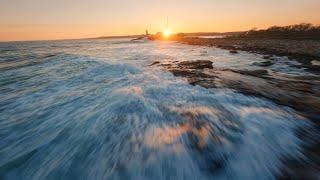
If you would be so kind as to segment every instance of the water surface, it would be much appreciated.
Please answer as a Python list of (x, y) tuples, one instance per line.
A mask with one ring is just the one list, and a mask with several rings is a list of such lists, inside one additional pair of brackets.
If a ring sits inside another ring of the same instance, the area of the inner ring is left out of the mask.
[[(106, 40), (49, 41), (4, 43), (0, 45), (0, 179), (157, 179), (273, 179), (280, 173), (284, 158), (301, 157), (301, 142), (294, 131), (307, 125), (306, 121), (293, 110), (287, 107), (278, 105), (265, 99), (241, 94), (229, 89), (216, 88), (210, 89), (190, 85), (182, 78), (178, 78), (156, 66), (149, 66), (152, 62), (159, 61), (212, 60), (215, 68), (258, 69), (251, 63), (264, 61), (261, 56), (242, 52), (236, 56), (220, 49), (163, 42), (152, 42), (134, 43), (126, 39)], [(298, 74), (309, 74), (302, 69), (295, 69), (286, 58), (268, 68), (279, 73)]]

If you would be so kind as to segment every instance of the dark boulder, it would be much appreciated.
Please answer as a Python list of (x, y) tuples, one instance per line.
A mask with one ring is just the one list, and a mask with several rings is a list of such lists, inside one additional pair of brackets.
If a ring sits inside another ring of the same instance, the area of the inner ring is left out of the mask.
[(196, 61), (185, 61), (178, 63), (178, 66), (183, 68), (192, 69), (204, 69), (206, 68), (213, 69), (212, 62), (208, 60), (198, 60)]

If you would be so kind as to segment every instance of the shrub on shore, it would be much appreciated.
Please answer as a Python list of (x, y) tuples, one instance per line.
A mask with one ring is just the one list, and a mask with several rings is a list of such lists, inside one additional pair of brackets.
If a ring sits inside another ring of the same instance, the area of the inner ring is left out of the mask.
[(233, 37), (248, 38), (266, 38), (271, 39), (269, 38), (280, 39), (320, 39), (320, 26), (316, 26), (308, 23), (303, 23), (299, 24), (286, 26), (279, 27), (281, 26), (273, 26), (267, 29), (261, 30), (253, 29), (236, 36), (231, 36)]

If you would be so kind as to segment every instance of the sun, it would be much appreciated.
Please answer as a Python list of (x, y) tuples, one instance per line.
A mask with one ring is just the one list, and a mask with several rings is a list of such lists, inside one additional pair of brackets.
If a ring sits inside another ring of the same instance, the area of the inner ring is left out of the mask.
[(165, 37), (169, 37), (171, 35), (171, 31), (169, 29), (165, 29), (163, 32), (163, 34)]

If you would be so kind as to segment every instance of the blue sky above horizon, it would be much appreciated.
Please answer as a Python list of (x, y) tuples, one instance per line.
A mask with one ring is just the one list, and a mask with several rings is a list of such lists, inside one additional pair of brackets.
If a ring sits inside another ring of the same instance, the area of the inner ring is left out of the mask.
[(164, 0), (160, 1), (152, 0), (79, 0), (75, 1), (69, 0), (0, 0), (0, 41), (21, 40), (60, 39), (93, 37), (100, 36), (118, 35), (141, 34), (146, 29), (153, 33), (164, 30), (166, 23), (166, 17), (169, 16), (169, 27), (172, 32), (217, 32), (246, 30), (254, 27), (261, 28), (265, 28), (272, 25), (285, 25), (306, 22), (316, 24), (320, 24), (320, 15), (319, 10), (320, 4), (320, 0), (206, 0)]

